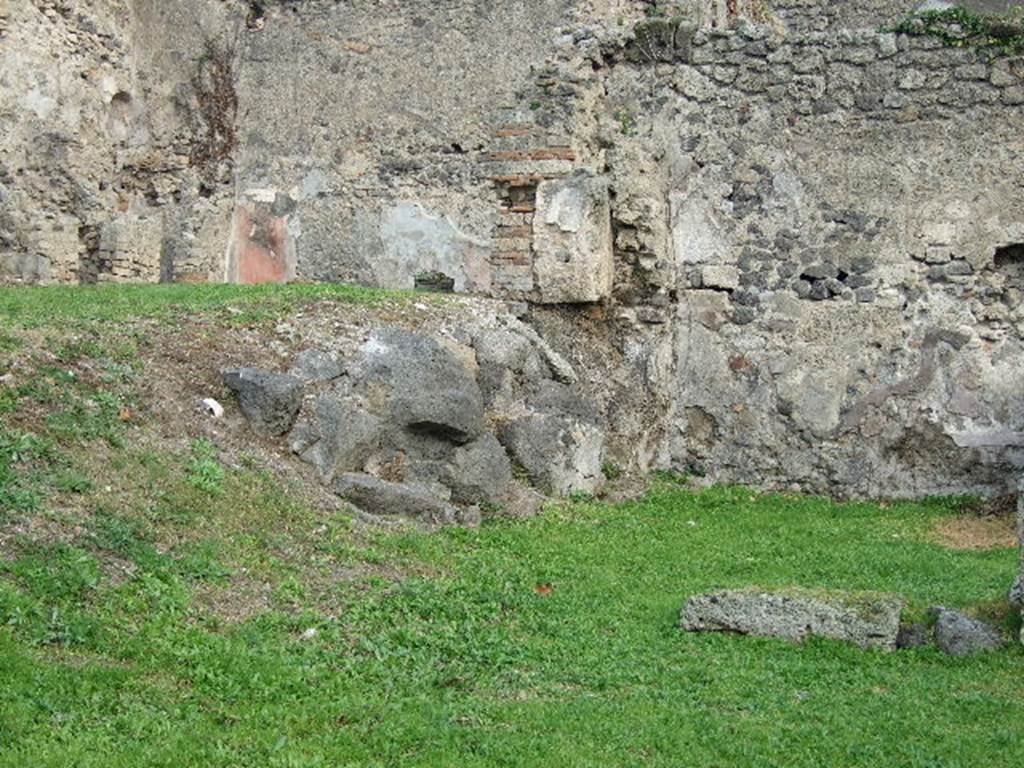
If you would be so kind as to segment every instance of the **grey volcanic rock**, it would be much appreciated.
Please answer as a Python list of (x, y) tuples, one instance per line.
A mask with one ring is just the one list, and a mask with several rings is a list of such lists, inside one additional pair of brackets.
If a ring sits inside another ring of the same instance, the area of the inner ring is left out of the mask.
[(511, 463), (503, 447), (493, 435), (487, 434), (470, 444), (456, 450), (445, 484), (451, 489), (453, 501), (464, 504), (497, 503), (504, 499), (512, 482)]
[(945, 653), (956, 656), (963, 656), (984, 651), (996, 650), (1003, 646), (1004, 642), (1002, 637), (994, 628), (983, 622), (969, 617), (957, 611), (939, 606), (931, 609), (937, 616), (934, 632), (935, 639), (938, 646)]
[(397, 328), (385, 328), (375, 332), (363, 346), (348, 372), (355, 392), (385, 413), (389, 421), (415, 434), (457, 444), (466, 444), (484, 432), (483, 396), (474, 376), (454, 354), (429, 337)]
[(768, 592), (749, 589), (725, 591), (691, 597), (682, 608), (681, 627), (688, 631), (719, 631), (766, 637), (778, 637), (798, 641), (813, 635), (851, 642), (863, 648), (895, 650), (904, 600), (896, 596), (832, 593), (797, 590), (782, 592)]
[(240, 407), (256, 431), (269, 436), (280, 436), (289, 431), (294, 423), (301, 406), (303, 384), (295, 376), (250, 368), (223, 371), (222, 377), (225, 384), (237, 395)]
[(473, 341), (479, 367), (479, 379), (489, 405), (499, 398), (511, 398), (514, 388), (519, 381), (531, 382), (540, 380), (550, 375), (550, 371), (541, 354), (530, 339), (512, 329), (496, 328), (485, 330), (477, 335)]
[(316, 349), (308, 349), (299, 354), (290, 373), (308, 383), (330, 381), (343, 375), (345, 368), (344, 361), (336, 355)]
[(532, 410), (542, 413), (565, 417), (580, 422), (593, 425), (599, 425), (600, 420), (598, 410), (594, 401), (581, 396), (578, 390), (552, 380), (544, 380), (532, 388), (527, 398), (527, 404)]
[(533, 483), (544, 492), (556, 495), (566, 495), (576, 492), (594, 493), (603, 485), (605, 479), (602, 470), (604, 447), (604, 433), (594, 425), (558, 415), (546, 413), (534, 413), (515, 420), (505, 426), (500, 435), (502, 441), (516, 461), (525, 469)]
[(303, 460), (317, 468), (323, 478), (328, 481), (338, 472), (362, 471), (368, 457), (380, 446), (384, 426), (378, 418), (349, 400), (344, 400), (332, 395), (322, 395), (317, 399), (311, 421), (297, 425), (291, 436), (291, 447)]
[(455, 507), (438, 497), (427, 488), (419, 485), (394, 483), (383, 480), (372, 475), (359, 473), (347, 473), (338, 477), (333, 486), (335, 493), (361, 510), (371, 515), (383, 517), (404, 517), (432, 524), (449, 524), (459, 521), (459, 512)]

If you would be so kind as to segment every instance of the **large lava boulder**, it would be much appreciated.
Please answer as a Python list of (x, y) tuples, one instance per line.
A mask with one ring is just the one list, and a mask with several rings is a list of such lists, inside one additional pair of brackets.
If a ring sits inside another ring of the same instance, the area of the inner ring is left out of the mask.
[(374, 409), (385, 411), (389, 422), (412, 433), (457, 444), (465, 444), (480, 436), (485, 429), (483, 397), (473, 372), (453, 353), (432, 338), (399, 328), (385, 328), (376, 331), (362, 347), (347, 371), (353, 393), (363, 398)]

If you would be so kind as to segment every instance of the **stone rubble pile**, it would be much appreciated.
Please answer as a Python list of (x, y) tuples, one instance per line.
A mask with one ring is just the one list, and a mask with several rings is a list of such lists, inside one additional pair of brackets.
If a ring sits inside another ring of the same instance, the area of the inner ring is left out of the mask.
[(316, 469), (323, 483), (366, 515), (376, 518), (409, 518), (429, 524), (474, 523), (483, 511), (515, 504), (523, 488), (513, 480), (515, 473), (543, 494), (593, 493), (601, 488), (605, 435), (598, 410), (575, 390), (576, 371), (528, 326), (508, 317), (502, 322), (475, 333), (470, 345), (390, 326), (375, 329), (349, 360), (322, 350), (307, 350), (298, 356), (289, 374), (246, 368), (222, 372), (225, 384), (236, 393), (240, 407), (255, 432), (268, 438), (286, 437), (291, 451)]

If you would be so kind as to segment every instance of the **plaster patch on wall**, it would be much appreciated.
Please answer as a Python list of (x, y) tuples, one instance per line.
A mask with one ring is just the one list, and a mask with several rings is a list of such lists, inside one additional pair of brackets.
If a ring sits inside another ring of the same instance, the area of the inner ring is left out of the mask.
[(423, 273), (441, 273), (454, 281), (454, 290), (460, 292), (486, 292), (490, 289), (491, 277), (488, 256), (489, 246), (487, 242), (463, 232), (446, 216), (428, 210), (418, 202), (399, 202), (381, 213), (380, 234), (384, 249), (383, 256), (371, 265), (375, 283), (385, 288), (414, 289), (416, 276)]

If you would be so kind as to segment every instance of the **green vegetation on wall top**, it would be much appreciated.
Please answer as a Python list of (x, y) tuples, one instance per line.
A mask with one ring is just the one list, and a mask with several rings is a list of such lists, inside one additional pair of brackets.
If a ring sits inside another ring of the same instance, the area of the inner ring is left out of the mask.
[(914, 36), (928, 36), (937, 38), (950, 47), (978, 49), (992, 56), (1011, 56), (1024, 54), (1024, 15), (1019, 8), (1009, 16), (976, 14), (965, 8), (960, 6), (949, 9), (918, 12), (909, 16), (889, 31)]

